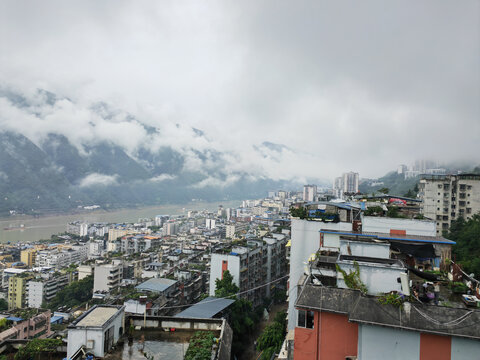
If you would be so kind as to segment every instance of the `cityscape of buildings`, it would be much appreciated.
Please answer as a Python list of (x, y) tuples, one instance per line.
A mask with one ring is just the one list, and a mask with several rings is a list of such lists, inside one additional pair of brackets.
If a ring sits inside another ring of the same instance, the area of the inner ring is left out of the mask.
[[(279, 359), (362, 359), (396, 358), (413, 359), (472, 359), (480, 353), (480, 285), (475, 275), (467, 274), (452, 260), (452, 247), (455, 242), (443, 236), (454, 220), (460, 217), (467, 219), (480, 212), (480, 175), (468, 174), (443, 175), (426, 173), (420, 177), (417, 198), (406, 198), (386, 194), (371, 196), (358, 193), (359, 173), (347, 172), (335, 179), (333, 188), (325, 192), (313, 184), (304, 185), (303, 191), (272, 191), (263, 199), (245, 200), (236, 208), (219, 207), (215, 212), (187, 210), (182, 216), (159, 215), (133, 223), (103, 223), (73, 222), (66, 225), (66, 233), (57, 236), (50, 242), (3, 244), (0, 255), (2, 278), (0, 296), (5, 299), (7, 308), (0, 312), (6, 323), (0, 330), (0, 341), (24, 341), (29, 339), (63, 337), (68, 359), (80, 359), (84, 351), (101, 358), (115, 349), (115, 344), (127, 333), (125, 319), (138, 324), (138, 329), (154, 326), (164, 329), (188, 326), (208, 327), (208, 321), (218, 324), (224, 344), (212, 350), (215, 359), (230, 358), (231, 337), (225, 336), (233, 330), (229, 321), (229, 309), (236, 300), (215, 297), (217, 284), (228, 271), (238, 289), (237, 298), (246, 300), (256, 309), (278, 302), (285, 304), (287, 321), (285, 338), (281, 349), (275, 356)], [(64, 288), (90, 280), (91, 297), (78, 305), (52, 304)], [(465, 288), (460, 295), (452, 293), (452, 283)], [(86, 330), (90, 335), (81, 337)]]

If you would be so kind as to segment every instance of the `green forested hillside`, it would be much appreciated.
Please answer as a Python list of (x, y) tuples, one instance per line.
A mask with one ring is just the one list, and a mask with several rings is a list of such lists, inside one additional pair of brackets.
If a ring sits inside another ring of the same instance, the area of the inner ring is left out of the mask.
[(464, 218), (460, 218), (452, 222), (449, 232), (445, 234), (447, 238), (457, 242), (453, 247), (453, 252), (456, 262), (461, 265), (467, 274), (474, 273), (476, 279), (480, 279), (480, 214), (476, 214), (471, 219), (465, 220)]
[(393, 171), (378, 179), (378, 182), (383, 182), (383, 185), (370, 186), (367, 182), (365, 182), (359, 185), (359, 191), (365, 194), (370, 194), (378, 191), (383, 188), (389, 188), (389, 195), (405, 196), (409, 190), (413, 190), (415, 186), (419, 181), (419, 177), (405, 179), (403, 174), (399, 174), (395, 171)]

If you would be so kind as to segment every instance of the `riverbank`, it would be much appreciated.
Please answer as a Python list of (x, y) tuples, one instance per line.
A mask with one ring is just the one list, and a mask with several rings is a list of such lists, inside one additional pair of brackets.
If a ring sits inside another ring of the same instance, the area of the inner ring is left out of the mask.
[[(134, 208), (126, 208), (111, 210), (99, 209), (56, 215), (45, 215), (37, 217), (29, 215), (18, 215), (0, 219), (0, 243), (15, 242), (29, 242), (49, 238), (54, 234), (65, 232), (68, 222), (79, 221), (91, 223), (96, 222), (116, 223), (131, 222), (135, 222), (142, 218), (152, 218), (158, 215), (180, 215), (185, 214), (189, 210), (205, 210), (213, 211), (217, 209), (220, 204), (226, 207), (238, 207), (241, 201), (218, 201), (216, 202), (192, 202), (184, 204), (167, 204), (163, 205)], [(6, 228), (13, 228), (10, 230), (3, 230)]]

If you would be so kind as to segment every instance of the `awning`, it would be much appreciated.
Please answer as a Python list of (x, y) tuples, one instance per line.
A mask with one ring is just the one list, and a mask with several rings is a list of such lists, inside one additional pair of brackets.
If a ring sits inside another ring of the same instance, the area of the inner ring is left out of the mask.
[(418, 258), (435, 258), (436, 256), (434, 248), (432, 244), (406, 244), (401, 242), (391, 241), (391, 248), (397, 250), (403, 254), (412, 256)]

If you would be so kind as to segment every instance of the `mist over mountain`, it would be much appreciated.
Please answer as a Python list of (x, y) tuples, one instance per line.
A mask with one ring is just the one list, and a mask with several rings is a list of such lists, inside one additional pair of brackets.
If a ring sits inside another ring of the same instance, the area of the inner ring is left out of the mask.
[(223, 148), (201, 130), (166, 121), (159, 127), (151, 126), (120, 110), (110, 108), (106, 103), (99, 103), (83, 106), (43, 90), (38, 90), (28, 96), (4, 89), (0, 91), (0, 148), (0, 213), (6, 213), (9, 209), (25, 212), (61, 211), (84, 205), (97, 204), (106, 207), (132, 206), (189, 201), (193, 199), (216, 200), (263, 196), (269, 190), (301, 185), (305, 179), (300, 178), (296, 181), (286, 176), (277, 176), (269, 170), (276, 166), (281, 170), (283, 157), (293, 151), (283, 145), (266, 141), (240, 153)]

